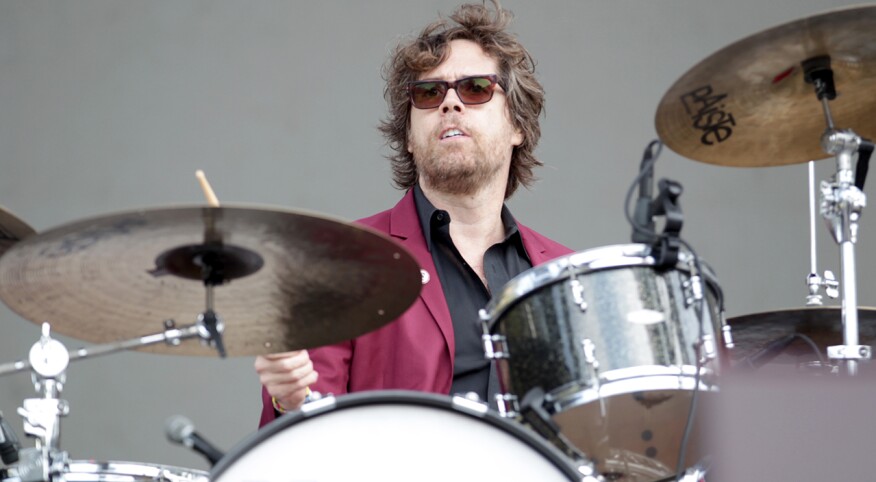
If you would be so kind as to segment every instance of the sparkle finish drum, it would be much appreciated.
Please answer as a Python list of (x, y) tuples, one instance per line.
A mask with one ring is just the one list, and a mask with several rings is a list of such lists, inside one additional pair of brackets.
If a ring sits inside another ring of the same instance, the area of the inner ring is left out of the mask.
[[(505, 397), (521, 399), (535, 387), (546, 392), (544, 408), (560, 426), (562, 434), (595, 462), (598, 471), (607, 476), (640, 477), (622, 480), (651, 480), (673, 474), (696, 380), (698, 360), (701, 367), (699, 389), (708, 393), (717, 390), (716, 376), (724, 353), (719, 305), (720, 290), (712, 273), (703, 268), (704, 285), (692, 279), (692, 259), (682, 252), (679, 263), (670, 269), (657, 269), (648, 245), (633, 244), (602, 247), (572, 254), (528, 270), (510, 281), (483, 312), (486, 354), (497, 360)], [(697, 461), (694, 449), (688, 459), (689, 465)], [(698, 295), (704, 303), (695, 302)]]

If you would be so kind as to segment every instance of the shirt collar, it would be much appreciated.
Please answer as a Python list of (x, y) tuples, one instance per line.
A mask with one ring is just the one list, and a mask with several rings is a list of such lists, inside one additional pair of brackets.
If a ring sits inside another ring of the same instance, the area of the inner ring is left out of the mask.
[[(432, 251), (433, 241), (433, 234), (432, 230), (433, 224), (443, 226), (450, 224), (450, 217), (448, 212), (437, 208), (429, 201), (418, 184), (413, 187), (415, 204), (420, 224), (430, 252)], [(501, 218), (505, 234), (503, 242), (507, 242), (514, 237), (522, 248), (522, 239), (519, 235), (519, 230), (516, 222), (506, 205), (503, 202), (501, 213)]]

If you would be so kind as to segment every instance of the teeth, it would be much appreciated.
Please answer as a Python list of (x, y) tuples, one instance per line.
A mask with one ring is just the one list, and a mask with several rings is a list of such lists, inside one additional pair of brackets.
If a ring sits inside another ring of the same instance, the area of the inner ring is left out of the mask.
[(457, 129), (451, 129), (446, 132), (442, 135), (442, 139), (448, 138), (451, 137), (460, 136), (464, 134), (459, 130)]

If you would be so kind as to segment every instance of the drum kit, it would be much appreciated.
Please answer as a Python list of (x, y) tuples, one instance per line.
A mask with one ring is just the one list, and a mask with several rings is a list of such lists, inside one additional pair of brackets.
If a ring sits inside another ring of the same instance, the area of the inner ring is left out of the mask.
[[(526, 271), (497, 291), (481, 313), (485, 355), (497, 363), (502, 389), (496, 410), (477, 398), (392, 391), (317, 397), (252, 435), (219, 460), (211, 472), (141, 463), (74, 460), (60, 446), (60, 420), (70, 412), (61, 395), (69, 362), (128, 350), (201, 356), (245, 356), (321, 346), (356, 337), (385, 325), (405, 311), (420, 293), (419, 267), (411, 256), (381, 233), (320, 215), (256, 207), (181, 207), (143, 210), (88, 219), (38, 233), (9, 212), (0, 208), (0, 300), (25, 319), (44, 324), (27, 360), (0, 365), (0, 375), (31, 372), (38, 397), (25, 400), (18, 412), (35, 448), (21, 448), (7, 421), (0, 418), (0, 481), (9, 482), (63, 481), (426, 480), (464, 479), (613, 481), (707, 480), (711, 459), (696, 417), (697, 400), (719, 397), (722, 372), (757, 368), (782, 355), (794, 354), (808, 373), (840, 377), (858, 375), (871, 357), (870, 341), (876, 338), (876, 311), (858, 307), (854, 248), (865, 197), (863, 189), (872, 142), (858, 134), (876, 135), (872, 89), (876, 89), (876, 45), (867, 38), (876, 26), (876, 5), (837, 10), (775, 27), (730, 45), (690, 69), (666, 93), (655, 115), (658, 134), (667, 147), (692, 160), (734, 167), (781, 166), (834, 156), (836, 176), (821, 183), (820, 211), (841, 252), (842, 278), (816, 272), (814, 258), (808, 279), (809, 307), (723, 319), (723, 294), (714, 273), (680, 237), (679, 185), (662, 181), (659, 197), (643, 196), (647, 217), (666, 216), (665, 230), (658, 235), (637, 220), (633, 244), (600, 247), (565, 256)], [(52, 336), (53, 330), (97, 345), (72, 352)], [(657, 156), (649, 151), (637, 183), (643, 186)], [(821, 293), (843, 299), (840, 309), (821, 306)]]

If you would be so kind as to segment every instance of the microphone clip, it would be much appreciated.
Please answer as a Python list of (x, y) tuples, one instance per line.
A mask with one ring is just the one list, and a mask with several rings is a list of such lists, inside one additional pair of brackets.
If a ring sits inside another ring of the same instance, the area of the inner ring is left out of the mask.
[(667, 179), (661, 179), (658, 183), (659, 192), (657, 197), (651, 204), (651, 216), (664, 216), (665, 222), (662, 233), (658, 235), (652, 246), (652, 252), (657, 268), (671, 268), (677, 264), (681, 246), (680, 233), (683, 226), (683, 214), (678, 199), (683, 192), (683, 187), (679, 182)]

